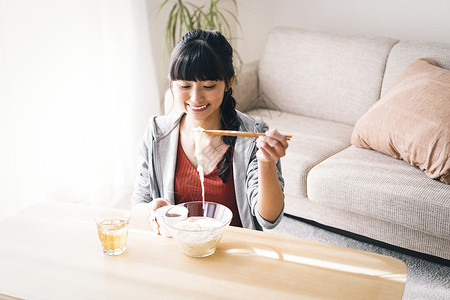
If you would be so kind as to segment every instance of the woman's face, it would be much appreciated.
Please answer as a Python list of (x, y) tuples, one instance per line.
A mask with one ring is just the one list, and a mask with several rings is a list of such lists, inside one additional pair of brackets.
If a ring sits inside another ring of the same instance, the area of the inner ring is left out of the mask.
[(215, 120), (215, 118), (220, 119), (220, 106), (223, 100), (226, 85), (224, 81), (192, 81), (176, 80), (178, 81), (173, 81), (172, 88), (174, 98), (184, 109), (189, 117), (193, 118), (196, 121), (200, 121)]

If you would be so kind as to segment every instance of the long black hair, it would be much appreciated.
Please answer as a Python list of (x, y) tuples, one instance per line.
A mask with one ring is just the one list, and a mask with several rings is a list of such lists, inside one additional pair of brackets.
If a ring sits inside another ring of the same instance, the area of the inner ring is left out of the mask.
[[(193, 30), (182, 37), (180, 41), (176, 44), (172, 53), (170, 63), (170, 71), (169, 75), (171, 81), (179, 80), (192, 81), (224, 81), (227, 88), (235, 72), (233, 65), (233, 50), (231, 46), (224, 36), (218, 30)], [(240, 125), (235, 108), (236, 102), (232, 95), (231, 87), (226, 89), (223, 100), (220, 106), (221, 118), (221, 130), (238, 130)], [(237, 137), (222, 136), (222, 141), (229, 146), (225, 154), (218, 164), (220, 178), (225, 184), (231, 169), (233, 147)]]

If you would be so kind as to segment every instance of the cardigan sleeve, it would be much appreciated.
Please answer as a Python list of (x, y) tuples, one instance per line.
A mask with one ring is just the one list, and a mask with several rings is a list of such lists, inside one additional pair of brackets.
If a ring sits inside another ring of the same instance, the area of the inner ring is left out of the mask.
[(155, 185), (153, 165), (153, 123), (154, 122), (150, 121), (142, 138), (138, 145), (137, 154), (137, 172), (135, 181), (134, 185), (134, 189), (131, 201), (133, 205), (144, 202), (150, 202), (153, 198)]
[[(259, 200), (258, 187), (259, 182), (258, 173), (258, 162), (256, 154), (257, 150), (256, 141), (255, 141), (252, 146), (250, 154), (249, 164), (247, 170), (247, 178), (246, 182), (247, 188), (247, 195), (248, 199), (251, 209), (252, 214), (256, 219), (260, 226), (267, 229), (272, 229), (276, 227), (280, 222), (284, 213), (284, 204), (282, 210), (276, 220), (273, 222), (267, 220), (262, 217), (256, 207)], [(284, 180), (282, 176), (280, 159), (276, 163), (278, 179), (282, 190), (284, 193)], [(265, 122), (261, 121), (256, 123), (255, 128), (255, 132), (266, 132), (269, 127)]]

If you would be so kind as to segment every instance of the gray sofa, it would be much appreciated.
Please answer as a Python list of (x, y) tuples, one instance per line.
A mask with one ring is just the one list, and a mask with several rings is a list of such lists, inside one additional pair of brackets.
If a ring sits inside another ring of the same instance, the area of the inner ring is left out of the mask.
[(410, 165), (406, 162), (372, 150), (358, 148), (351, 145), (351, 136), (355, 123), (382, 95), (412, 61), (424, 57), (434, 60), (440, 68), (450, 69), (450, 45), (444, 44), (403, 41), (379, 37), (341, 35), (282, 27), (272, 30), (268, 37), (263, 56), (257, 63), (245, 67), (239, 75), (234, 92), (239, 103), (238, 109), (263, 118), (271, 127), (293, 136), (286, 156), (282, 160), (283, 174), (286, 182), (285, 189), (286, 202), (285, 213), (406, 249), (450, 260), (450, 185), (429, 178), (418, 168)]

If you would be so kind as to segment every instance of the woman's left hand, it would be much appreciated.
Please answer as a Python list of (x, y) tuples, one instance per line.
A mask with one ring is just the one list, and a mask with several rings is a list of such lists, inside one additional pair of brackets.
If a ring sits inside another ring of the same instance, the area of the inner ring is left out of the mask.
[(282, 157), (286, 155), (286, 150), (288, 147), (288, 143), (284, 135), (280, 134), (276, 129), (272, 129), (274, 130), (267, 131), (264, 136), (259, 136), (256, 142), (259, 149), (257, 153), (257, 157), (260, 162), (269, 162), (276, 161)]

